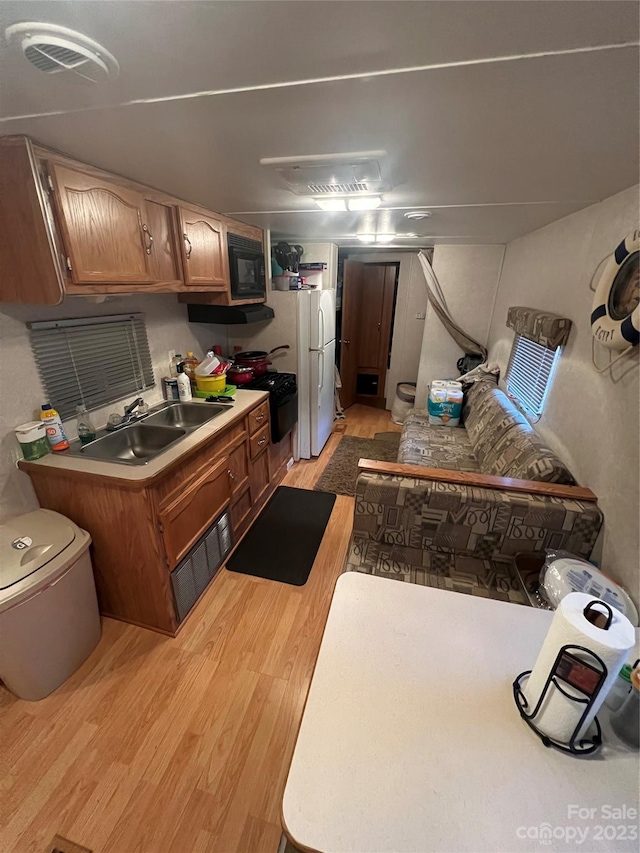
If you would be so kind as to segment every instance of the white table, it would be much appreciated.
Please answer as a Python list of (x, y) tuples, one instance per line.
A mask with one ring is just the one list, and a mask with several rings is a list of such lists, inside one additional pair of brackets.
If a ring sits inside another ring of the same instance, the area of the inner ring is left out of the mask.
[[(512, 696), (513, 678), (533, 665), (553, 614), (546, 611), (349, 572), (341, 576), (337, 583), (284, 794), (283, 821), (287, 835), (299, 849), (332, 853), (425, 853), (429, 851), (509, 851), (638, 851), (638, 840), (622, 838), (626, 831), (616, 828), (617, 840), (608, 840), (609, 827), (637, 827), (637, 816), (609, 817), (602, 806), (637, 808), (639, 758), (605, 733), (605, 744), (594, 756), (578, 758), (544, 747), (518, 714)], [(570, 809), (594, 809), (592, 819)], [(540, 844), (540, 837), (551, 832), (551, 843)], [(567, 834), (579, 833), (575, 841), (566, 842)]]

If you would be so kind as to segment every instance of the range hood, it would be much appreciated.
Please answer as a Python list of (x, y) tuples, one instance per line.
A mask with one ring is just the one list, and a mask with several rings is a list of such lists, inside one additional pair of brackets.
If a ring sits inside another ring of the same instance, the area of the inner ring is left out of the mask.
[(264, 303), (236, 306), (221, 306), (197, 304), (188, 304), (188, 322), (224, 325), (248, 324), (272, 319), (275, 315), (273, 309)]

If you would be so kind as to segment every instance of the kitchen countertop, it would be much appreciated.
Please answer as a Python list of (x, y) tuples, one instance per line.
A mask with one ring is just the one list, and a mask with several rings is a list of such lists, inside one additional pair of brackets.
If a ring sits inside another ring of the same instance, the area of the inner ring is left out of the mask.
[[(120, 463), (87, 458), (64, 451), (49, 454), (36, 461), (19, 460), (18, 465), (24, 471), (46, 468), (108, 478), (133, 483), (142, 483), (154, 479), (161, 474), (182, 456), (190, 452), (241, 418), (258, 404), (269, 397), (269, 392), (239, 389), (234, 403), (229, 409), (212, 420), (191, 432), (144, 465), (127, 465)], [(204, 405), (208, 405), (204, 399), (194, 398), (193, 402)]]

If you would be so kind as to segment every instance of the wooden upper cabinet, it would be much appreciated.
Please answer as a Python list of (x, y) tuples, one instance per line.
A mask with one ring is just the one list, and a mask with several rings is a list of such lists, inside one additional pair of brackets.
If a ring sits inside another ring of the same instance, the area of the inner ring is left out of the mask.
[(203, 214), (197, 210), (180, 206), (178, 209), (182, 241), (184, 279), (185, 285), (208, 285), (213, 289), (227, 289), (229, 285), (228, 262), (226, 240), (226, 228), (222, 221), (211, 216)]
[(182, 271), (177, 247), (178, 243), (176, 235), (175, 214), (175, 209), (173, 205), (162, 203), (154, 199), (147, 199), (145, 201), (145, 222), (142, 229), (147, 228), (145, 232), (150, 274), (154, 281), (172, 284), (182, 284)]
[(78, 284), (109, 283), (147, 283), (152, 281), (149, 259), (152, 245), (143, 218), (145, 199), (140, 193), (71, 168), (52, 163), (50, 167), (51, 176), (54, 182), (56, 206), (70, 263), (70, 275), (73, 282)]

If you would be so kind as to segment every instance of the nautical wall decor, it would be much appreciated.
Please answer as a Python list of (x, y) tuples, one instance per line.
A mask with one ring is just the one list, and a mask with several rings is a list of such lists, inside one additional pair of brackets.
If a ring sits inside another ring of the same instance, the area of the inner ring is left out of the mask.
[(607, 259), (595, 290), (591, 316), (592, 335), (599, 343), (612, 350), (625, 350), (637, 346), (640, 341), (640, 231), (636, 230), (626, 237)]

